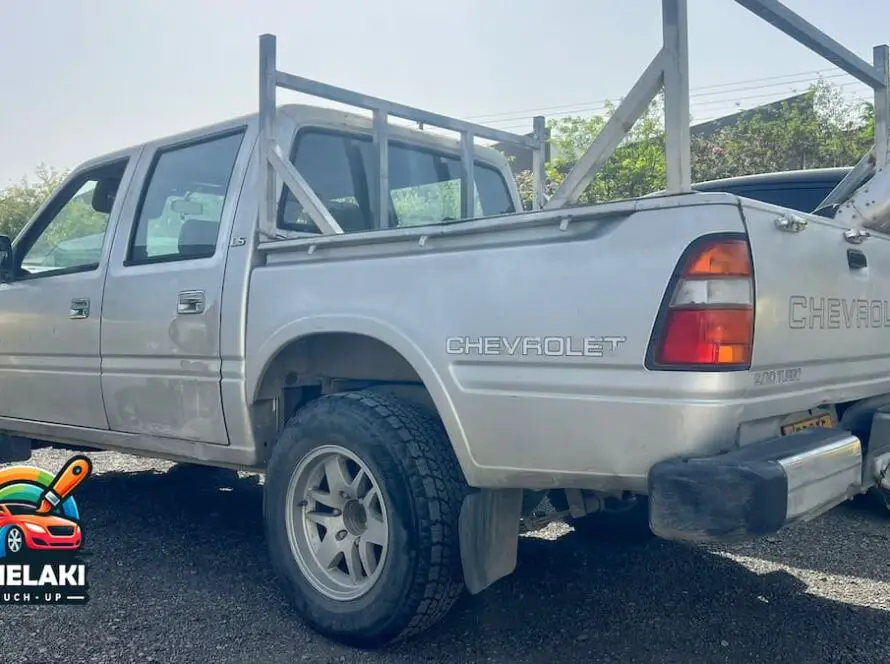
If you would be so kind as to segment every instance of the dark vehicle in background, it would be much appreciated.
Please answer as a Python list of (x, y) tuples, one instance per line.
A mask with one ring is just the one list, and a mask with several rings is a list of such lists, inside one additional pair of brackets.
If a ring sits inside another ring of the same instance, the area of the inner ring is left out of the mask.
[(709, 181), (695, 184), (693, 189), (703, 192), (725, 192), (811, 214), (852, 169), (846, 167), (780, 172), (736, 177)]

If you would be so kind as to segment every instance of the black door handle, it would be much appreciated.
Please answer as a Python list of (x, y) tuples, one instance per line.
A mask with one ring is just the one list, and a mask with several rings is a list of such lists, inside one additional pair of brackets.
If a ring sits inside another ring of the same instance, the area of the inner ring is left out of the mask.
[(847, 249), (847, 255), (848, 265), (851, 270), (858, 270), (866, 268), (868, 264), (866, 255), (861, 250), (853, 249)]

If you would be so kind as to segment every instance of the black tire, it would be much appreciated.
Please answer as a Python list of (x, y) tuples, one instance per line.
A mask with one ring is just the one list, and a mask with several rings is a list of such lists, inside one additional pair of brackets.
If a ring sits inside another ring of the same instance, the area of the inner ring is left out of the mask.
[(649, 526), (648, 515), (648, 500), (644, 497), (640, 496), (633, 507), (625, 511), (617, 511), (595, 512), (570, 522), (578, 535), (596, 542), (619, 544), (643, 544), (655, 538)]
[[(298, 410), (285, 427), (273, 451), (267, 471), (264, 496), (264, 521), (272, 564), (298, 614), (316, 631), (343, 644), (366, 648), (380, 647), (424, 631), (447, 614), (464, 589), (458, 538), (458, 516), (466, 485), (441, 421), (426, 414), (422, 408), (388, 395), (353, 392), (321, 397)], [(351, 601), (336, 601), (318, 592), (302, 574), (290, 546), (285, 518), (288, 484), (301, 459), (322, 444), (337, 444), (358, 456), (378, 479), (389, 513), (389, 553), (379, 579), (366, 595)]]

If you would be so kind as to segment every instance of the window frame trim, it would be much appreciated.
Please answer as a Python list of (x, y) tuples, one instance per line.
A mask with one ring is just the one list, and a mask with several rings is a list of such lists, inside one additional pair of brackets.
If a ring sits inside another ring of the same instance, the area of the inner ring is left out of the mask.
[[(163, 145), (155, 148), (150, 165), (143, 180), (139, 197), (127, 235), (127, 242), (122, 264), (124, 268), (169, 263), (209, 260), (217, 255), (220, 233), (218, 229), (213, 252), (206, 256), (183, 256), (178, 253), (152, 257), (140, 260), (133, 259), (132, 256), (140, 219), (147, 194), (161, 157), (168, 153), (241, 134), (241, 141), (232, 163), (232, 168), (229, 174), (223, 206), (224, 210), (230, 191), (232, 178), (238, 158), (244, 148), (244, 142), (248, 129), (248, 124), (242, 124), (235, 127), (229, 127), (223, 130)], [(222, 217), (219, 222), (219, 229), (222, 225)]]
[[(298, 128), (293, 137), (289, 154), (289, 162), (296, 168), (295, 161), (302, 136), (307, 133), (324, 134), (342, 138), (349, 138), (373, 142), (372, 134), (358, 130), (307, 125)], [(413, 150), (430, 155), (460, 160), (460, 156), (443, 149), (419, 145), (403, 139), (389, 137), (388, 145)], [(475, 167), (491, 171), (500, 179), (511, 205), (514, 209), (510, 214), (517, 212), (511, 191), (503, 172), (498, 167), (477, 158), (473, 160)], [(282, 184), (275, 219), (277, 229), (293, 232), (302, 232), (293, 225), (282, 225), (286, 199), (289, 192), (288, 188)], [(433, 226), (470, 220), (460, 219), (455, 221), (413, 225), (412, 227)], [(386, 226), (369, 230), (373, 231), (397, 230), (408, 226)], [(389, 188), (390, 210), (392, 210), (392, 187)], [(371, 176), (366, 173), (366, 186)], [(351, 157), (347, 151), (347, 158), (351, 163)], [(363, 163), (361, 170), (365, 171)], [(354, 176), (350, 170), (350, 177)]]

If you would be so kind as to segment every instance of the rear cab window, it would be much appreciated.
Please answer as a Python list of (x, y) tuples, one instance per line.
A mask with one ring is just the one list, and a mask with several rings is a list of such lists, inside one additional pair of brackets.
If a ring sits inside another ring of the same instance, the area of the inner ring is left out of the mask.
[[(385, 224), (379, 224), (376, 218), (376, 153), (370, 136), (307, 128), (297, 134), (291, 156), (292, 162), (346, 233), (388, 228), (446, 223), (461, 220), (461, 163), (457, 156), (423, 147), (391, 141), (389, 147), (389, 218)], [(496, 168), (477, 159), (474, 166), (475, 194), (474, 218), (516, 212), (504, 175)], [(319, 232), (312, 220), (289, 190), (285, 187), (279, 207), (278, 227), (306, 232)]]

